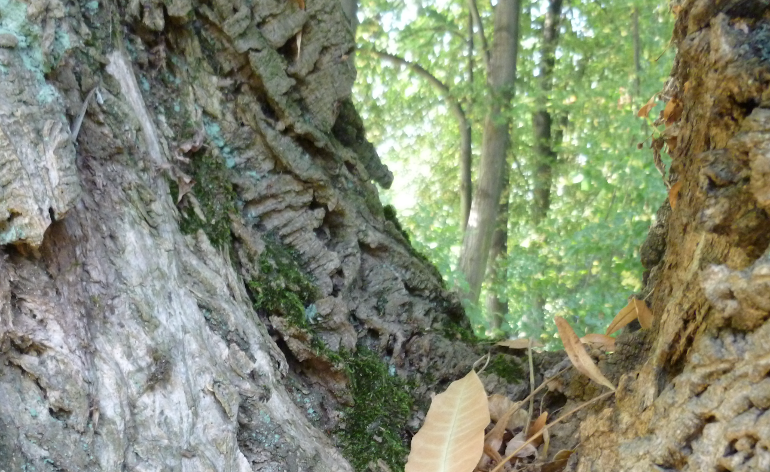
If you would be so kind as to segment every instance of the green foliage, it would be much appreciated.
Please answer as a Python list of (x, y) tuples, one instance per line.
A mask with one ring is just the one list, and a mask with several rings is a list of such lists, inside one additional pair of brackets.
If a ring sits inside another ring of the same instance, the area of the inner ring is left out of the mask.
[(318, 293), (313, 281), (302, 269), (295, 254), (284, 246), (267, 238), (265, 249), (260, 256), (258, 263), (260, 273), (258, 277), (249, 281), (248, 286), (252, 294), (255, 309), (288, 318), (294, 325), (309, 330), (309, 322), (306, 315), (306, 306), (318, 298)]
[[(509, 163), (510, 182), (508, 256), (505, 264), (507, 283), (485, 286), (486, 292), (504, 294), (510, 302), (503, 330), (539, 337), (548, 345), (555, 339), (554, 315), (570, 316), (577, 332), (602, 328), (625, 303), (628, 294), (640, 289), (642, 269), (638, 252), (658, 206), (666, 199), (666, 190), (654, 165), (650, 150), (636, 150), (654, 132), (650, 120), (637, 119), (636, 112), (665, 83), (674, 53), (668, 46), (673, 21), (666, 5), (654, 0), (612, 0), (600, 3), (581, 0), (564, 5), (552, 91), (547, 98), (547, 109), (555, 121), (551, 131), (563, 138), (554, 145), (559, 156), (553, 170), (550, 210), (538, 227), (532, 226), (533, 178), (538, 165), (533, 149), (532, 115), (542, 93), (537, 81), (544, 8), (543, 2), (524, 2), (521, 19), (517, 88), (512, 108), (513, 134)], [(395, 0), (363, 0), (360, 9), (358, 79), (354, 94), (370, 139), (396, 176), (392, 190), (383, 192), (382, 200), (398, 210), (401, 227), (410, 234), (413, 247), (433, 260), (450, 286), (463, 285), (455, 267), (462, 242), (459, 218), (459, 129), (441, 94), (420, 77), (366, 52), (371, 47), (389, 52), (421, 65), (446, 85), (464, 109), (472, 125), (474, 155), (477, 161), (481, 146), (483, 119), (490, 104), (477, 34), (472, 52), (468, 49), (469, 32), (467, 2), (462, 0), (410, 2)], [(631, 9), (639, 9), (641, 67), (637, 92)], [(478, 2), (487, 38), (491, 42), (494, 12), (490, 2)], [(470, 307), (469, 316), (477, 334), (488, 330), (486, 315), (480, 307)]]
[(350, 380), (350, 388), (355, 404), (345, 411), (345, 424), (337, 433), (345, 456), (357, 471), (365, 471), (369, 462), (382, 459), (394, 470), (402, 470), (409, 452), (407, 439), (403, 432), (409, 417), (413, 401), (410, 392), (409, 384), (390, 372), (388, 366), (380, 360), (377, 354), (360, 346), (354, 355), (344, 355), (347, 373)]

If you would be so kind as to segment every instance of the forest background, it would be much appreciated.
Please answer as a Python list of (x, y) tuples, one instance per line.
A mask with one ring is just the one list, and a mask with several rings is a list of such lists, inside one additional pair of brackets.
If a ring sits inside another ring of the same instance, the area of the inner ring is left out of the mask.
[[(480, 301), (465, 306), (477, 335), (537, 336), (547, 344), (557, 343), (554, 314), (567, 318), (579, 332), (600, 332), (627, 301), (628, 295), (641, 289), (645, 272), (640, 261), (640, 247), (668, 190), (659, 170), (670, 161), (654, 163), (648, 148), (660, 133), (649, 117), (637, 117), (639, 109), (661, 90), (670, 72), (674, 51), (668, 46), (674, 19), (667, 5), (657, 1), (521, 0), (518, 28), (518, 56), (512, 102), (501, 110), (511, 132), (499, 213)], [(437, 265), (448, 284), (463, 287), (464, 278), (458, 267), (464, 227), (462, 171), (463, 119), (470, 132), (471, 176), (475, 190), (485, 117), (494, 99), (488, 88), (488, 53), (492, 39), (495, 2), (454, 0), (363, 0), (358, 8), (358, 79), (353, 93), (367, 129), (367, 136), (396, 177), (392, 189), (380, 192), (384, 204), (395, 214), (414, 245)], [(665, 102), (658, 101), (648, 116), (656, 117)], [(469, 12), (478, 9), (478, 24)]]

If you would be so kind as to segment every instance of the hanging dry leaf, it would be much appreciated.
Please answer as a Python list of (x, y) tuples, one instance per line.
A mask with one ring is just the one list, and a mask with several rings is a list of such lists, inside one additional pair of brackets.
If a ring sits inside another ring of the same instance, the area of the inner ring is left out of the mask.
[[(506, 448), (505, 455), (510, 456), (513, 452), (522, 447), (526, 442), (522, 431), (515, 436), (507, 443)], [(520, 458), (533, 456), (537, 456), (537, 449), (531, 444), (526, 444), (520, 451), (516, 453), (515, 457), (520, 457)]]
[(559, 335), (564, 345), (566, 351), (573, 365), (582, 373), (598, 384), (606, 386), (614, 391), (615, 387), (601, 372), (587, 353), (584, 348), (579, 339), (567, 321), (556, 315), (555, 320)]
[(643, 328), (648, 329), (652, 326), (653, 314), (647, 307), (645, 302), (632, 297), (627, 304), (615, 317), (610, 324), (605, 334), (609, 335), (614, 333), (631, 322), (638, 317)]
[(490, 421), (487, 397), (484, 388), (475, 371), (471, 371), (467, 376), (452, 383), (446, 391), (436, 396), (432, 402), (422, 427), (412, 439), (410, 452), (406, 466), (405, 472), (467, 472), (473, 470), (482, 454), (484, 445), (484, 430)]
[(650, 329), (653, 324), (653, 314), (647, 306), (645, 301), (641, 300), (636, 300), (634, 297), (633, 301), (641, 327), (644, 329)]
[(636, 310), (634, 305), (632, 301), (628, 301), (630, 302), (622, 309), (618, 313), (613, 319), (606, 331), (605, 335), (610, 335), (614, 333), (634, 320), (637, 316)]
[[(500, 420), (508, 411), (517, 406), (517, 403), (502, 395), (494, 394), (488, 397), (489, 410), (491, 421), (498, 423)], [(527, 412), (517, 407), (509, 418), (506, 428), (512, 430), (524, 426), (529, 420)]]
[(672, 209), (675, 208), (678, 201), (678, 197), (682, 186), (682, 182), (681, 180), (673, 184), (669, 192), (669, 201)]
[(588, 334), (580, 339), (582, 343), (594, 345), (601, 349), (605, 351), (615, 351), (615, 338), (604, 334), (592, 333), (593, 334)]
[(657, 94), (654, 94), (645, 105), (641, 107), (637, 114), (638, 117), (645, 118), (649, 115), (649, 113), (654, 107), (656, 103), (656, 102), (655, 98)]
[(666, 105), (663, 111), (663, 117), (667, 126), (678, 121), (681, 116), (683, 108), (682, 102), (676, 98), (672, 98)]
[[(529, 346), (529, 339), (522, 338), (518, 339), (500, 341), (494, 345), (505, 347), (512, 349), (527, 349)], [(532, 343), (532, 347), (543, 347), (543, 344), (537, 341), (533, 340)]]
[(547, 463), (543, 464), (541, 468), (541, 472), (561, 472), (565, 468), (570, 457), (574, 450), (560, 450), (554, 457), (552, 461)]

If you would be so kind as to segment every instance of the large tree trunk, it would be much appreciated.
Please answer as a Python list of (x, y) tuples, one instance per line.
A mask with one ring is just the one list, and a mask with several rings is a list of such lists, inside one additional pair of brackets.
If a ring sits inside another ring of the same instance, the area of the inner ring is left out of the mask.
[(503, 174), (510, 141), (510, 116), (505, 111), (509, 108), (514, 89), (518, 48), (520, 5), (519, 0), (500, 0), (495, 9), (495, 27), (492, 54), (488, 76), (490, 95), (490, 109), (485, 119), (482, 147), (477, 184), (472, 203), (470, 215), (464, 236), (459, 262), (460, 271), (465, 277), (468, 287), (464, 297), (474, 304), (478, 303), (482, 283), (486, 274), (487, 263), (503, 185)]
[(768, 418), (770, 387), (767, 377), (770, 370), (770, 288), (767, 277), (770, 266), (770, 221), (767, 211), (770, 206), (770, 65), (767, 2), (686, 2), (678, 13), (674, 41), (679, 48), (671, 79), (662, 95), (670, 103), (665, 138), (672, 149), (671, 181), (680, 186), (675, 205), (665, 202), (642, 250), (642, 262), (647, 269), (645, 290), (636, 297), (646, 298), (656, 318), (652, 330), (619, 336), (615, 365), (619, 386), (615, 400), (580, 425), (581, 455), (577, 471), (721, 470), (740, 471), (770, 470), (770, 425)]
[[(419, 424), (411, 397), (425, 404), (430, 394), (468, 371), (477, 355), (460, 340), (471, 332), (457, 299), (445, 290), (436, 269), (413, 251), (394, 223), (385, 217), (372, 179), (387, 187), (393, 178), (367, 141), (349, 96), (354, 77), (352, 32), (339, 0), (190, 3), (186, 2), (26, 3), (0, 1), (0, 470), (29, 471), (203, 470), (208, 471), (294, 470), (343, 471), (388, 465), (395, 470), (404, 460), (409, 436)], [(407, 392), (403, 378), (414, 382)]]

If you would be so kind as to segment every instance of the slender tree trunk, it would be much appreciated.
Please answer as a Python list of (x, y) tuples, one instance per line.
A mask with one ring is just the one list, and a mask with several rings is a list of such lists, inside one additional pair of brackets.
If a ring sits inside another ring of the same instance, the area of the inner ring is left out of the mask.
[(641, 42), (639, 28), (639, 9), (635, 6), (632, 12), (632, 31), (633, 41), (634, 63), (634, 80), (633, 95), (635, 104), (640, 100), (641, 88)]
[(533, 226), (537, 227), (545, 218), (550, 208), (551, 194), (551, 189), (553, 181), (553, 169), (557, 159), (557, 153), (555, 149), (560, 143), (555, 143), (552, 134), (553, 119), (550, 109), (550, 95), (553, 85), (553, 72), (555, 64), (555, 52), (558, 42), (562, 0), (550, 0), (545, 16), (542, 33), (541, 58), (539, 66), (540, 72), (538, 79), (539, 93), (536, 103), (537, 108), (533, 115), (534, 146), (536, 165), (534, 179), (532, 219)]
[(507, 251), (510, 185), (510, 173), (509, 168), (507, 164), (504, 169), (504, 180), (497, 220), (497, 225), (492, 238), (491, 247), (489, 256), (490, 262), (487, 280), (489, 287), (486, 297), (486, 311), (492, 332), (502, 329), (505, 316), (508, 312), (508, 301), (505, 292), (507, 280)]
[(469, 288), (464, 295), (473, 305), (478, 303), (481, 286), (484, 278), (503, 185), (503, 177), (510, 140), (510, 117), (506, 114), (514, 93), (518, 47), (520, 0), (501, 0), (497, 5), (495, 13), (495, 28), (490, 70), (488, 77), (491, 107), (485, 119), (482, 152), (479, 167), (479, 175), (459, 260), (459, 267), (467, 282)]

